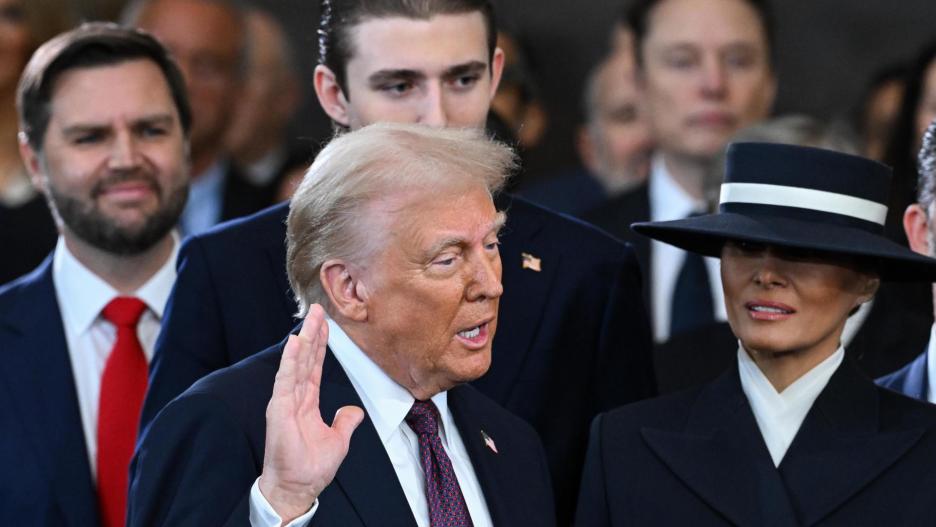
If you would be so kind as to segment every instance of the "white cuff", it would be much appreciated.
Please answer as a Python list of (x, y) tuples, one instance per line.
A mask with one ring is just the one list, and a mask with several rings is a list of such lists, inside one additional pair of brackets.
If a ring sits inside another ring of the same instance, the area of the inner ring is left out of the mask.
[[(282, 524), (282, 519), (275, 511), (261, 492), (259, 488), (259, 476), (253, 484), (250, 491), (250, 514), (249, 518), (251, 527), (280, 527)], [(314, 514), (318, 507), (318, 500), (316, 499), (309, 511), (289, 523), (284, 527), (302, 527), (306, 525)]]

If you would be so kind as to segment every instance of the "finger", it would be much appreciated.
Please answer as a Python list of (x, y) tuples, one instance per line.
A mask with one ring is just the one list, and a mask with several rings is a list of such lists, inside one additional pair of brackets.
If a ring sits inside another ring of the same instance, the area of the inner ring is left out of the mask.
[(301, 350), (301, 340), (295, 336), (290, 334), (288, 338), (281, 358), (279, 367), (275, 377), (273, 392), (273, 397), (291, 395), (295, 388), (297, 376), (296, 376), (298, 365), (298, 356)]
[(343, 438), (345, 446), (349, 444), (351, 436), (355, 429), (360, 425), (364, 418), (364, 412), (360, 407), (354, 406), (346, 406), (341, 408), (337, 411), (331, 428), (340, 434), (339, 435)]

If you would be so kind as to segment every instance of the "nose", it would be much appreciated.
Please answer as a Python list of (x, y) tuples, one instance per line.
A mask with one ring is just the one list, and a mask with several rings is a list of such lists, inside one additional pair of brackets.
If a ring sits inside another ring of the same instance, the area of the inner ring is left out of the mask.
[(757, 263), (753, 279), (755, 284), (768, 289), (779, 287), (784, 287), (788, 284), (783, 270), (784, 264), (783, 259), (777, 256), (769, 247), (760, 257)]
[(442, 87), (435, 83), (429, 83), (422, 104), (419, 123), (428, 126), (442, 128), (448, 125), (447, 113), (445, 107), (444, 93)]
[(703, 95), (710, 98), (720, 98), (724, 97), (727, 91), (727, 77), (725, 65), (715, 56), (705, 58), (701, 71), (701, 87)]
[(136, 168), (139, 164), (139, 151), (134, 137), (130, 130), (125, 126), (119, 128), (115, 134), (108, 162), (108, 167), (113, 170), (130, 170)]
[(471, 283), (467, 289), (467, 298), (471, 301), (498, 299), (503, 293), (503, 287), (501, 281), (501, 261), (499, 255), (492, 257), (488, 254), (482, 252), (476, 255)]

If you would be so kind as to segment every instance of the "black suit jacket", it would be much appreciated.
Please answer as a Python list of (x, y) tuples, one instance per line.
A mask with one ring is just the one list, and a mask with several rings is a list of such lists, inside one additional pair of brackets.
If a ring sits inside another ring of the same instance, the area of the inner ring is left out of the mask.
[(96, 491), (91, 473), (68, 349), (52, 277), (52, 259), (51, 255), (35, 271), (0, 289), (0, 353), (3, 363), (0, 373), (0, 460), (5, 476), (0, 478), (0, 525), (61, 526), (86, 527), (99, 525)]
[(891, 525), (908, 526), (933, 524), (933, 505), (936, 501), (936, 408), (877, 387), (846, 359), (816, 400), (779, 467), (775, 469), (743, 391), (736, 366), (714, 382), (697, 389), (630, 406), (600, 416), (593, 425), (576, 524), (581, 527), (620, 525), (732, 525), (747, 526), (838, 525), (861, 526)]
[[(165, 408), (148, 429), (139, 446), (132, 465), (128, 525), (133, 526), (249, 526), (249, 489), (262, 471), (266, 423), (265, 414), (285, 341), (235, 365), (206, 377)], [(495, 525), (525, 525), (550, 526), (555, 524), (548, 470), (541, 446), (533, 429), (469, 386), (459, 386), (449, 391), (449, 405), (479, 481)], [(415, 521), (389, 458), (369, 417), (353, 433), (348, 454), (330, 485), (319, 495), (320, 506), (309, 525), (316, 526), (369, 527), (416, 526)], [(364, 406), (344, 371), (329, 350), (323, 368), (320, 398), (321, 415), (329, 422), (340, 407), (348, 405)], [(497, 454), (484, 445), (482, 431), (496, 442)]]
[[(631, 248), (580, 222), (503, 194), (497, 200), (498, 209), (507, 210), (508, 220), (501, 237), (504, 293), (500, 301), (498, 330), (494, 340), (492, 367), (474, 386), (503, 406), (532, 424), (541, 435), (552, 471), (561, 522), (571, 520), (587, 438), (588, 423), (596, 413), (655, 394), (649, 327), (639, 294), (641, 287), (640, 273)], [(285, 222), (289, 205), (283, 204), (188, 240), (180, 251), (177, 283), (168, 304), (151, 371), (150, 386), (143, 412), (143, 427), (164, 405), (205, 374), (232, 364), (276, 342), (297, 323), (291, 315), (296, 311), (285, 272)], [(523, 252), (541, 259), (541, 272), (523, 268)]]
[(226, 168), (224, 180), (220, 221), (227, 221), (255, 213), (273, 204), (274, 190), (270, 188), (254, 185), (247, 180), (238, 168), (228, 161)]

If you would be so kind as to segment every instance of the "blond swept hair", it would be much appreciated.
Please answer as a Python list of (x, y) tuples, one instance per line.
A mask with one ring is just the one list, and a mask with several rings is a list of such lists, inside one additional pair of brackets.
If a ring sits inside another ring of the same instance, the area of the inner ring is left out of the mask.
[(328, 260), (341, 259), (351, 263), (364, 264), (376, 251), (387, 237), (385, 233), (367, 231), (365, 218), (368, 206), (376, 201), (415, 192), (423, 193), (432, 199), (448, 199), (468, 189), (483, 187), (492, 195), (501, 189), (516, 165), (516, 154), (507, 146), (485, 137), (481, 131), (473, 129), (442, 129), (410, 124), (379, 123), (337, 136), (322, 150), (306, 173), (291, 201), (287, 225), (287, 274), (298, 305), (297, 317), (305, 316), (310, 305), (316, 302), (326, 307), (329, 301), (320, 281), (321, 266)]

